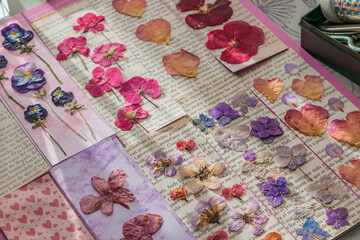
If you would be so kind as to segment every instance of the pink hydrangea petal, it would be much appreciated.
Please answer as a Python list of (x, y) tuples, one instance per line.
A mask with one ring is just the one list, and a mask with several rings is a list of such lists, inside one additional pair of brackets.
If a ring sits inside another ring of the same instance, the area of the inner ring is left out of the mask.
[(69, 54), (59, 53), (56, 57), (57, 60), (59, 61), (66, 60), (68, 58)]
[(211, 31), (207, 34), (208, 38), (208, 40), (205, 45), (208, 49), (212, 50), (219, 49), (227, 47), (230, 41), (230, 37), (225, 31), (221, 30), (215, 30)]
[(129, 103), (136, 104), (138, 104), (142, 102), (142, 99), (137, 91), (135, 92), (131, 92), (127, 93), (124, 97), (124, 100)]
[(81, 31), (82, 27), (79, 25), (75, 25), (77, 26), (73, 26), (73, 29), (76, 31)]
[(80, 200), (79, 204), (81, 209), (83, 213), (88, 214), (92, 213), (96, 211), (100, 208), (101, 202), (101, 201), (100, 197), (96, 197), (91, 195), (87, 195)]
[(64, 39), (63, 42), (58, 45), (57, 49), (58, 49), (60, 53), (62, 53), (66, 55), (68, 55), (72, 52), (74, 47), (75, 47), (75, 40), (77, 40), (73, 37), (69, 37), (71, 38)]
[(146, 110), (142, 109), (138, 111), (138, 119), (146, 119), (149, 115), (149, 114)]
[(116, 51), (117, 52), (119, 53), (124, 51), (126, 50), (126, 46), (123, 44), (121, 44), (116, 42), (112, 44), (112, 46)]
[(101, 31), (105, 30), (105, 25), (103, 24), (98, 24), (95, 28), (91, 28), (90, 30), (96, 33), (97, 31)]
[(91, 183), (94, 189), (101, 195), (106, 195), (108, 194), (109, 186), (108, 182), (105, 179), (97, 177), (98, 176), (93, 176), (91, 180)]
[(123, 185), (125, 181), (126, 175), (125, 171), (117, 169), (118, 170), (113, 170), (110, 174), (109, 179), (108, 177), (108, 182), (111, 189), (114, 190), (119, 188)]
[(115, 88), (119, 88), (122, 84), (124, 80), (123, 75), (122, 77), (121, 70), (118, 68), (108, 68), (105, 73), (105, 79), (108, 79), (108, 83), (113, 87)]
[(89, 83), (88, 83), (85, 85), (85, 89), (88, 90), (89, 94), (93, 97), (99, 97), (103, 96), (104, 92), (104, 90), (100, 87), (96, 85)]
[(126, 121), (125, 121), (117, 119), (117, 120), (114, 121), (115, 126), (116, 126), (122, 130), (123, 131), (130, 131), (132, 128), (134, 124), (135, 123), (128, 121), (130, 120)]
[(113, 204), (113, 202), (108, 200), (109, 199), (106, 199), (102, 201), (100, 208), (101, 213), (106, 215), (110, 215), (113, 211), (114, 202)]
[(141, 86), (141, 90), (147, 95), (152, 98), (155, 99), (159, 98), (161, 96), (162, 92), (161, 88), (158, 85), (158, 81), (157, 81), (153, 79), (144, 79), (146, 80), (144, 84)]

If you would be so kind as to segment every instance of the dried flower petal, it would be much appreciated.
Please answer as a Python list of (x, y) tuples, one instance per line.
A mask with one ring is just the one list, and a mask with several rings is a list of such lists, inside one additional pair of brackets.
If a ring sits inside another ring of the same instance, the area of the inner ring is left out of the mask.
[(120, 43), (115, 42), (113, 43), (108, 43), (98, 46), (94, 49), (94, 53), (91, 56), (91, 61), (95, 63), (107, 68), (111, 66), (114, 62), (119, 61), (120, 58), (124, 58), (124, 53), (121, 53), (126, 50), (126, 46), (124, 44), (120, 44)]
[(340, 142), (346, 143), (357, 147), (360, 147), (360, 111), (355, 111), (347, 114), (346, 119), (347, 120), (341, 120), (337, 119), (332, 121), (329, 125), (328, 130), (329, 135), (335, 139)]
[(300, 111), (293, 109), (287, 111), (284, 117), (285, 122), (292, 128), (308, 136), (321, 136), (326, 131), (328, 118), (329, 118), (329, 114), (327, 110), (319, 106), (309, 104), (305, 104), (307, 105), (302, 106)]
[(242, 91), (236, 93), (232, 101), (232, 104), (234, 108), (240, 108), (240, 111), (244, 113), (244, 114), (248, 112), (248, 107), (252, 107), (256, 105), (258, 101), (256, 97), (250, 97), (246, 92)]
[(293, 63), (289, 63), (291, 64), (285, 64), (284, 67), (285, 72), (290, 73), (288, 74), (294, 75), (298, 73), (299, 71), (299, 66)]
[(258, 189), (259, 188), (260, 192), (266, 196), (268, 201), (271, 206), (275, 207), (279, 206), (282, 202), (283, 200), (283, 196), (286, 196), (290, 191), (286, 184), (287, 183), (285, 178), (283, 177), (279, 177), (276, 181), (273, 177), (269, 177), (266, 179), (268, 180), (261, 183), (257, 184)]
[(233, 119), (236, 118), (240, 115), (239, 114), (236, 110), (232, 109), (230, 105), (226, 104), (225, 102), (221, 102), (215, 106), (215, 108), (209, 110), (208, 112), (210, 116), (217, 120), (219, 125), (222, 126), (223, 126), (230, 122), (232, 118)]
[(250, 131), (251, 136), (259, 138), (264, 144), (268, 144), (272, 143), (275, 139), (275, 137), (283, 135), (284, 132), (280, 126), (280, 123), (276, 120), (278, 119), (274, 119), (267, 117), (261, 117), (256, 121), (251, 121), (251, 133)]
[(35, 63), (29, 62), (18, 66), (14, 69), (13, 77), (12, 75), (11, 80), (11, 85), (14, 90), (21, 93), (25, 93), (29, 91), (30, 90), (36, 90), (41, 88), (47, 82), (45, 77), (44, 76), (44, 71), (40, 69), (36, 69), (36, 67)]
[(223, 231), (219, 230), (221, 231), (216, 231), (213, 235), (207, 238), (206, 240), (228, 240), (228, 236), (226, 232), (224, 231)]
[(342, 226), (350, 225), (346, 218), (348, 217), (348, 210), (345, 208), (339, 208), (335, 210), (333, 209), (327, 209), (326, 212), (327, 217), (328, 215), (328, 220), (325, 222), (329, 225), (333, 225), (334, 228), (337, 229)]
[(328, 106), (329, 106), (331, 110), (335, 111), (339, 111), (344, 112), (344, 103), (338, 98), (330, 98), (328, 101)]
[(321, 101), (321, 98), (324, 92), (323, 83), (322, 85), (322, 80), (319, 76), (315, 76), (307, 75), (304, 78), (306, 79), (303, 81), (299, 79), (294, 79), (291, 86), (295, 93), (306, 98), (308, 98), (314, 100)]
[(131, 220), (127, 221), (123, 224), (123, 232), (124, 238), (120, 239), (123, 240), (150, 240), (152, 239), (151, 235), (155, 234), (161, 227), (163, 222), (163, 218), (159, 215), (153, 214), (147, 214), (145, 215), (139, 215)]
[(204, 131), (206, 127), (207, 128), (215, 126), (214, 125), (214, 119), (210, 118), (203, 114), (199, 114), (199, 118), (197, 119), (193, 119), (193, 124), (198, 127), (201, 131)]
[(175, 189), (170, 192), (170, 198), (173, 200), (178, 200), (176, 199), (182, 200), (186, 200), (187, 193), (187, 189), (184, 187), (180, 188), (182, 189)]
[(245, 140), (250, 136), (250, 129), (248, 126), (244, 125), (234, 125), (230, 127), (219, 126), (213, 128), (212, 134), (215, 140), (219, 145), (222, 148), (228, 148), (232, 149), (236, 151), (245, 151), (248, 147)]
[(240, 198), (244, 193), (244, 188), (239, 184), (234, 184), (233, 186), (228, 188), (224, 188), (222, 191), (222, 195), (225, 199), (230, 200), (234, 197), (236, 198)]
[(181, 154), (173, 154), (168, 157), (167, 157), (165, 153), (160, 150), (159, 150), (155, 152), (154, 157), (150, 156), (148, 156), (144, 159), (145, 163), (149, 168), (149, 173), (152, 177), (156, 178), (160, 176), (164, 173), (166, 176), (170, 176), (171, 177), (175, 175), (176, 175), (177, 171), (175, 167), (181, 164), (183, 160), (183, 158)]
[(360, 189), (360, 159), (356, 159), (354, 160), (350, 160), (350, 162), (353, 166), (354, 167), (341, 165), (339, 168), (339, 173), (342, 178), (351, 184), (359, 189)]
[(146, 5), (146, 0), (113, 0), (112, 5), (115, 9), (119, 13), (135, 17), (141, 17), (145, 10), (147, 6)]
[(291, 105), (292, 106), (297, 107), (297, 99), (296, 95), (295, 95), (292, 93), (286, 93), (282, 95), (282, 99), (281, 97), (283, 103), (287, 105)]
[(119, 109), (117, 114), (117, 118), (114, 122), (115, 125), (123, 131), (130, 131), (134, 125), (135, 124), (139, 124), (139, 120), (142, 119), (146, 119), (149, 115), (149, 114), (146, 110), (142, 109), (141, 105), (135, 104), (131, 104), (133, 105), (128, 105), (123, 107)]
[(266, 80), (259, 78), (253, 80), (253, 87), (265, 97), (272, 103), (276, 102), (275, 101), (279, 96), (284, 86), (284, 85), (283, 81), (279, 78), (275, 78), (268, 80)]
[(342, 159), (343, 150), (340, 145), (330, 143), (326, 145), (325, 150), (327, 154), (328, 155), (333, 158), (337, 158), (337, 157), (341, 159)]
[(181, 140), (176, 143), (176, 148), (180, 150), (181, 151), (185, 150), (190, 151), (194, 149), (196, 145), (195, 141), (191, 140), (185, 141), (186, 140)]
[(319, 227), (317, 222), (314, 220), (310, 218), (307, 218), (305, 222), (302, 229), (295, 230), (298, 235), (304, 236), (301, 238), (304, 240), (312, 240), (313, 238), (313, 234), (315, 238), (320, 239), (325, 239), (330, 236), (330, 234), (323, 230), (318, 228)]
[(83, 33), (85, 33), (89, 31), (96, 33), (98, 31), (103, 31), (105, 28), (104, 24), (101, 24), (99, 23), (105, 20), (105, 17), (100, 15), (98, 16), (92, 13), (88, 13), (84, 15), (84, 16), (77, 19), (77, 23), (80, 25), (73, 26), (73, 29), (76, 31), (80, 31), (84, 28)]
[(153, 19), (148, 22), (147, 24), (143, 24), (138, 27), (135, 33), (135, 35), (138, 39), (143, 41), (150, 42), (158, 44), (162, 44), (166, 45), (169, 44), (170, 38), (171, 29), (171, 25), (167, 20), (160, 18), (156, 18), (158, 19)]
[(334, 200), (340, 199), (346, 196), (347, 192), (345, 186), (342, 185), (338, 183), (334, 183), (333, 177), (329, 175), (325, 175), (321, 177), (321, 178), (318, 182), (312, 183), (310, 184), (306, 190), (309, 194), (311, 196), (319, 199), (326, 204), (330, 203)]
[(183, 49), (180, 50), (180, 51), (164, 56), (162, 60), (166, 70), (170, 75), (183, 76), (189, 78), (195, 78), (197, 75), (200, 59), (199, 57)]

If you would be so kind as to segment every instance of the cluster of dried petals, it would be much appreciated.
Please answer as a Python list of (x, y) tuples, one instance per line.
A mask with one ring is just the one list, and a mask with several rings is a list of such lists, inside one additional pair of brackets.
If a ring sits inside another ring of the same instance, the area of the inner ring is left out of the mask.
[(235, 110), (228, 104), (224, 102), (220, 102), (222, 103), (217, 104), (214, 108), (209, 110), (208, 113), (210, 116), (217, 120), (219, 125), (222, 126), (226, 125), (228, 123), (233, 119), (237, 118), (239, 115), (239, 113)]
[(112, 88), (119, 88), (122, 84), (124, 80), (120, 69), (115, 67), (106, 69), (106, 72), (103, 68), (99, 66), (93, 69), (92, 73), (93, 77), (90, 80), (85, 86), (85, 89), (89, 91), (90, 95), (93, 97), (98, 97), (103, 96), (104, 93), (107, 92), (111, 91)]
[(84, 16), (77, 19), (77, 23), (80, 25), (73, 26), (73, 29), (76, 31), (81, 31), (83, 28), (83, 33), (85, 33), (89, 31), (96, 33), (98, 31), (103, 31), (105, 28), (104, 24), (99, 23), (105, 20), (105, 17), (100, 15), (98, 16), (92, 13), (88, 13), (84, 15)]
[(149, 156), (145, 157), (144, 161), (145, 163), (149, 168), (149, 175), (155, 178), (156, 178), (164, 174), (167, 176), (171, 177), (176, 175), (177, 171), (175, 167), (181, 164), (183, 160), (183, 158), (181, 154), (173, 154), (168, 157), (167, 157), (165, 153), (160, 150), (159, 150), (155, 152), (154, 156)]
[(240, 199), (241, 197), (244, 193), (244, 188), (239, 184), (234, 184), (233, 186), (228, 188), (224, 188), (222, 191), (222, 195), (225, 199), (230, 200), (234, 198), (234, 197)]
[(100, 65), (104, 67), (108, 67), (112, 65), (114, 62), (119, 61), (119, 59), (124, 57), (124, 55), (122, 52), (126, 50), (126, 49), (125, 45), (116, 42), (114, 43), (108, 43), (97, 46), (94, 50), (93, 56), (92, 54), (91, 56), (91, 60), (95, 63)]
[(185, 187), (181, 187), (181, 189), (175, 189), (170, 192), (170, 198), (173, 200), (186, 200), (187, 194), (187, 189)]
[(154, 235), (161, 227), (163, 223), (163, 220), (161, 216), (156, 214), (147, 214), (145, 215), (139, 215), (131, 220), (127, 221), (123, 224), (123, 232), (124, 238), (120, 239), (123, 240), (152, 240), (152, 235)]
[(87, 40), (84, 36), (80, 36), (77, 38), (72, 37), (64, 39), (63, 42), (58, 45), (57, 49), (59, 50), (59, 54), (56, 56), (57, 60), (61, 61), (62, 60), (66, 60), (71, 54), (71, 56), (77, 53), (78, 53), (88, 58), (90, 51), (89, 47), (85, 47)]
[(146, 119), (149, 115), (149, 114), (146, 110), (142, 109), (141, 105), (135, 104), (131, 104), (133, 105), (128, 105), (123, 107), (119, 109), (117, 114), (117, 118), (114, 122), (115, 126), (119, 127), (121, 130), (126, 131), (130, 131), (134, 125), (134, 124), (138, 124), (140, 119)]
[(193, 150), (196, 146), (196, 145), (195, 141), (191, 140), (185, 141), (186, 140), (181, 140), (176, 143), (176, 148), (180, 150), (181, 151), (185, 150), (189, 151)]
[(318, 182), (312, 183), (310, 184), (306, 190), (309, 194), (311, 196), (322, 201), (323, 203), (328, 204), (335, 200), (343, 198), (347, 195), (347, 193), (346, 189), (342, 184), (338, 183), (334, 183), (333, 177), (329, 175), (325, 175), (321, 177), (321, 178)]

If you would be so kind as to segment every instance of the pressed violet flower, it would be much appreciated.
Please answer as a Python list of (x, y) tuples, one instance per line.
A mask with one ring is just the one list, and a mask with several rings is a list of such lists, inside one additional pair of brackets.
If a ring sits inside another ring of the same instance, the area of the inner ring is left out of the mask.
[(126, 102), (136, 104), (138, 104), (142, 102), (142, 97), (144, 98), (156, 107), (158, 106), (153, 103), (153, 102), (149, 100), (146, 96), (148, 96), (153, 99), (156, 99), (160, 97), (162, 93), (162, 91), (158, 84), (158, 81), (151, 79), (147, 78), (147, 79), (142, 78), (142, 77), (137, 76), (128, 80), (124, 83), (119, 91), (119, 93), (123, 96), (124, 96)]
[(215, 108), (209, 110), (208, 113), (210, 116), (217, 120), (219, 125), (222, 126), (223, 126), (230, 122), (232, 118), (233, 119), (236, 118), (240, 115), (239, 114), (236, 110), (232, 109), (230, 105), (226, 104), (225, 102), (221, 102), (215, 106)]
[(262, 117), (257, 120), (259, 121), (251, 121), (251, 129), (252, 127), (250, 134), (251, 136), (259, 138), (264, 144), (268, 144), (272, 143), (275, 139), (275, 137), (283, 135), (283, 131), (280, 126), (280, 123), (275, 119), (274, 119), (267, 117)]
[(89, 91), (90, 95), (93, 97), (101, 97), (106, 92), (113, 91), (116, 97), (117, 96), (114, 89), (112, 88), (119, 88), (122, 84), (124, 80), (120, 69), (115, 67), (109, 68), (105, 71), (102, 67), (99, 66), (93, 69), (92, 73), (93, 77), (90, 80), (85, 86), (85, 89)]
[(335, 210), (333, 209), (327, 209), (326, 212), (327, 217), (328, 215), (328, 220), (325, 222), (329, 225), (333, 225), (334, 228), (337, 229), (342, 226), (345, 226), (350, 224), (346, 218), (348, 217), (348, 210), (345, 208), (339, 208)]
[(207, 229), (209, 225), (209, 223), (216, 223), (221, 224), (219, 223), (220, 219), (220, 211), (221, 211), (226, 207), (226, 203), (224, 198), (220, 196), (216, 195), (210, 198), (209, 201), (200, 201), (196, 204), (195, 211), (189, 214), (188, 214), (187, 218), (194, 231), (203, 231)]
[(185, 187), (181, 187), (181, 189), (175, 189), (170, 192), (170, 198), (173, 200), (183, 200), (187, 201), (187, 189)]
[(44, 72), (40, 69), (36, 69), (36, 67), (35, 63), (29, 62), (16, 67), (14, 70), (13, 76), (11, 78), (11, 82), (12, 88), (18, 92), (22, 93), (26, 93), (30, 90), (36, 90), (42, 87), (46, 82), (46, 80), (44, 76)]
[(279, 177), (276, 181), (273, 177), (269, 177), (266, 179), (268, 180), (261, 183), (257, 184), (258, 189), (259, 188), (260, 192), (266, 196), (268, 201), (271, 206), (275, 207), (279, 206), (282, 202), (283, 200), (283, 196), (289, 194), (290, 192), (289, 188), (286, 185), (286, 179), (283, 177)]
[(282, 238), (281, 234), (280, 234), (276, 232), (271, 232), (266, 235), (265, 236), (262, 240), (282, 240)]
[(58, 87), (56, 89), (51, 92), (51, 95), (52, 101), (55, 105), (56, 106), (63, 106), (67, 103), (69, 103), (73, 100), (74, 96), (72, 92), (67, 92), (60, 89), (62, 88)]
[(4, 55), (0, 55), (0, 69), (5, 68), (6, 67), (8, 62), (5, 56)]
[(238, 210), (231, 208), (228, 209), (227, 213), (232, 219), (230, 223), (229, 224), (229, 231), (233, 232), (237, 232), (243, 228), (245, 224), (248, 224), (250, 230), (253, 235), (257, 236), (261, 236), (263, 233), (263, 227), (262, 225), (266, 223), (269, 219), (266, 215), (258, 213), (257, 212), (259, 205), (257, 201), (255, 200), (249, 200), (246, 204), (247, 209), (245, 213), (243, 214), (238, 211)]
[(77, 55), (82, 63), (85, 69), (87, 70), (87, 68), (84, 62), (84, 61), (79, 54), (84, 55), (82, 56), (88, 57), (91, 50), (87, 47), (85, 47), (87, 40), (84, 36), (80, 36), (77, 38), (72, 37), (64, 39), (62, 43), (59, 44), (57, 48), (59, 52), (59, 53), (56, 57), (58, 61), (66, 60), (69, 56), (71, 57), (75, 55)]
[(161, 216), (156, 214), (148, 214), (144, 215), (139, 215), (131, 220), (127, 221), (123, 224), (123, 232), (124, 238), (120, 239), (123, 240), (150, 240), (154, 239), (151, 236), (155, 234), (161, 227), (163, 222), (163, 220)]
[(326, 239), (331, 235), (324, 230), (320, 229), (318, 223), (314, 220), (310, 218), (307, 218), (305, 222), (302, 229), (295, 230), (298, 235), (304, 236), (302, 238), (302, 240), (324, 239)]
[(244, 173), (250, 172), (257, 178), (264, 178), (267, 171), (264, 165), (271, 162), (273, 158), (273, 154), (269, 152), (261, 152), (255, 153), (251, 150), (247, 150), (243, 152), (243, 157), (246, 161), (242, 164), (240, 168), (242, 172), (246, 172)]
[(230, 127), (218, 126), (220, 127), (214, 127), (212, 134), (215, 140), (219, 145), (222, 148), (229, 148), (236, 151), (240, 151), (240, 152), (245, 150), (249, 147), (248, 146), (245, 141), (250, 135), (250, 127), (249, 127), (245, 125), (234, 125)]
[(123, 202), (132, 202), (135, 200), (135, 196), (130, 192), (130, 190), (122, 187), (125, 182), (125, 178), (126, 174), (125, 171), (117, 169), (112, 171), (107, 182), (105, 179), (94, 176), (91, 179), (91, 184), (95, 190), (99, 193), (99, 196), (88, 195), (82, 198), (79, 203), (81, 209), (83, 213), (88, 214), (92, 213), (100, 209), (101, 213), (106, 215), (110, 215), (113, 211), (114, 202), (115, 203), (119, 204), (128, 209), (131, 208)]
[(176, 7), (180, 12), (195, 11), (196, 12), (187, 16), (185, 20), (188, 25), (194, 29), (200, 29), (204, 28), (208, 26), (213, 26), (220, 25), (227, 21), (232, 17), (233, 11), (231, 7), (230, 8), (231, 1), (227, 0), (217, 0), (212, 4), (208, 3), (207, 5), (204, 0), (180, 0)]
[(338, 98), (330, 98), (328, 101), (328, 105), (331, 110), (335, 111), (339, 111), (344, 112), (344, 105), (343, 101), (342, 101)]
[(290, 106), (297, 107), (297, 99), (296, 95), (295, 95), (292, 93), (287, 93), (283, 94), (281, 98), (283, 103)]
[(232, 106), (235, 108), (240, 108), (240, 111), (244, 113), (245, 115), (248, 111), (248, 107), (252, 107), (256, 106), (257, 102), (258, 102), (257, 98), (253, 97), (250, 97), (246, 92), (242, 91), (236, 93), (232, 101)]
[(93, 55), (91, 55), (91, 60), (95, 63), (100, 65), (104, 67), (107, 67), (111, 66), (114, 62), (119, 66), (117, 67), (121, 68), (117, 61), (119, 61), (119, 59), (124, 57), (124, 55), (122, 52), (126, 50), (126, 49), (125, 45), (116, 42), (114, 43), (109, 43), (103, 44), (95, 48), (94, 51)]
[(293, 63), (288, 63), (290, 64), (285, 64), (284, 67), (285, 72), (290, 73), (288, 74), (294, 75), (299, 73), (299, 66)]
[(83, 30), (83, 33), (90, 31), (95, 33), (99, 31), (103, 31), (105, 28), (104, 24), (100, 23), (105, 20), (105, 17), (100, 15), (98, 16), (92, 13), (88, 13), (81, 17), (76, 20), (79, 25), (72, 26), (75, 31), (79, 31)]
[(337, 157), (341, 159), (344, 157), (342, 157), (343, 151), (343, 149), (338, 145), (334, 143), (335, 144), (330, 143), (326, 145), (325, 150), (326, 154), (332, 158), (337, 158)]
[(170, 158), (167, 158), (166, 154), (160, 150), (159, 150), (155, 152), (154, 157), (150, 156), (147, 156), (144, 160), (145, 164), (149, 167), (149, 175), (155, 178), (156, 178), (164, 174), (171, 177), (176, 175), (177, 171), (175, 167), (181, 164), (183, 160), (183, 158), (181, 154), (173, 154), (168, 157)]
[(200, 156), (195, 156), (193, 159), (193, 165), (183, 165), (179, 170), (181, 177), (188, 178), (193, 178), (187, 185), (186, 187), (189, 193), (196, 194), (201, 192), (204, 186), (205, 186), (211, 190), (218, 190), (222, 185), (220, 181), (216, 176), (220, 176), (225, 173), (226, 168), (224, 163), (219, 163), (221, 162), (214, 163), (208, 167), (207, 163), (205, 158)]
[(114, 124), (122, 130), (125, 131), (130, 131), (134, 125), (134, 124), (138, 124), (147, 132), (148, 132), (139, 122), (140, 119), (145, 119), (147, 118), (149, 114), (146, 110), (142, 109), (141, 105), (135, 104), (131, 104), (133, 105), (128, 105), (124, 107), (120, 108), (117, 114), (117, 120), (114, 121)]
[(314, 210), (312, 210), (316, 207), (316, 203), (313, 202), (305, 199), (299, 196), (291, 199), (289, 200), (291, 200), (294, 207), (293, 210), (293, 217), (294, 219), (307, 218), (311, 218), (314, 214)]
[(186, 140), (181, 140), (176, 143), (176, 148), (180, 150), (181, 151), (185, 150), (189, 151), (193, 150), (196, 146), (196, 145), (195, 141), (191, 140), (185, 141)]
[(228, 236), (226, 232), (221, 230), (220, 231), (216, 231), (213, 235), (207, 238), (206, 240), (228, 240)]
[(236, 198), (240, 199), (241, 197), (244, 193), (244, 188), (239, 184), (235, 184), (231, 187), (225, 188), (222, 190), (222, 195), (225, 199), (230, 200), (234, 198)]
[(326, 204), (330, 203), (334, 200), (340, 199), (346, 196), (347, 195), (346, 188), (342, 185), (338, 183), (334, 183), (334, 181), (332, 177), (328, 175), (324, 175), (318, 182), (312, 183), (310, 184), (306, 190), (309, 194), (311, 196), (321, 201)]
[(197, 119), (193, 119), (193, 124), (198, 127), (202, 132), (203, 130), (204, 132), (205, 128), (213, 127), (214, 125), (214, 119), (212, 118), (210, 118), (203, 114), (199, 114), (199, 118)]
[(22, 105), (11, 96), (7, 91), (5, 87), (2, 82), (2, 80), (8, 80), (9, 78), (5, 76), (5, 71), (2, 71), (0, 74), (0, 84), (8, 98), (24, 110), (26, 108)]
[(350, 160), (350, 164), (353, 166), (350, 166), (340, 165), (339, 169), (339, 173), (342, 178), (351, 184), (359, 189), (360, 189), (360, 174), (359, 176), (360, 168), (360, 159), (356, 159), (354, 160)]
[(213, 50), (226, 48), (221, 54), (220, 59), (225, 62), (231, 64), (239, 64), (248, 61), (250, 58), (258, 53), (258, 47), (265, 43), (265, 38), (264, 33), (262, 29), (258, 27), (249, 25), (246, 21), (234, 21), (226, 23), (223, 27), (223, 31), (219, 29), (211, 31), (207, 34), (208, 40), (205, 45), (208, 49)]

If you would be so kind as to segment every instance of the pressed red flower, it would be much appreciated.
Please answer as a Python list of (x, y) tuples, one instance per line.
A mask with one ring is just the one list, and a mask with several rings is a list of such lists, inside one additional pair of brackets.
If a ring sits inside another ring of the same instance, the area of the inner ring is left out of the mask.
[(186, 140), (181, 140), (176, 143), (176, 148), (180, 150), (181, 151), (185, 150), (190, 151), (194, 149), (196, 145), (195, 141), (191, 140), (185, 141)]
[(125, 45), (116, 42), (114, 43), (109, 43), (103, 44), (95, 48), (94, 51), (93, 55), (91, 55), (91, 60), (95, 63), (100, 65), (104, 67), (108, 67), (112, 65), (115, 62), (119, 61), (119, 59), (124, 57), (124, 55), (122, 52), (126, 50), (126, 49)]
[(158, 84), (157, 80), (147, 78), (147, 79), (142, 78), (142, 77), (137, 76), (130, 79), (124, 83), (119, 91), (120, 94), (125, 97), (125, 101), (129, 103), (138, 104), (142, 102), (142, 100), (141, 96), (145, 97), (146, 99), (145, 94), (153, 99), (156, 99), (160, 97), (162, 93), (162, 91)]
[(123, 240), (150, 240), (154, 239), (150, 236), (154, 234), (161, 228), (163, 222), (162, 218), (160, 215), (152, 214), (148, 214), (144, 215), (139, 215), (131, 220), (127, 221), (123, 224), (123, 232), (124, 238), (120, 239)]
[(109, 92), (113, 88), (119, 88), (123, 82), (123, 77), (119, 68), (109, 68), (105, 71), (102, 67), (98, 66), (92, 72), (93, 77), (90, 80), (85, 86), (85, 89), (89, 91), (90, 95), (94, 97), (98, 97), (102, 96), (105, 92)]
[(221, 231), (216, 231), (213, 235), (207, 238), (206, 240), (227, 240), (228, 238), (228, 236), (226, 232), (224, 231), (219, 230)]
[(90, 50), (88, 47), (85, 47), (87, 40), (84, 36), (81, 36), (77, 38), (72, 37), (64, 39), (63, 42), (58, 45), (57, 49), (59, 50), (59, 54), (56, 56), (57, 60), (62, 61), (60, 60), (65, 60), (70, 56), (68, 55), (73, 55), (77, 53), (79, 53), (84, 56), (87, 57), (89, 56)]
[(185, 19), (186, 23), (191, 27), (195, 29), (200, 29), (204, 28), (208, 26), (213, 26), (220, 25), (224, 23), (230, 19), (233, 13), (231, 6), (230, 8), (231, 1), (227, 0), (218, 0), (211, 4), (206, 4), (204, 0), (181, 0), (175, 7), (181, 12), (196, 11), (196, 13), (188, 15)]
[(225, 199), (230, 200), (234, 197), (236, 198), (240, 198), (244, 193), (244, 188), (239, 184), (234, 184), (233, 186), (228, 188), (224, 188), (222, 191), (222, 195)]
[(110, 215), (113, 211), (113, 207), (114, 203), (118, 203), (128, 209), (131, 208), (123, 202), (131, 202), (135, 200), (135, 196), (130, 192), (130, 190), (122, 187), (125, 181), (125, 177), (126, 175), (125, 171), (117, 169), (111, 172), (107, 182), (105, 179), (94, 176), (91, 180), (91, 184), (96, 191), (101, 195), (99, 196), (88, 195), (82, 198), (79, 204), (81, 209), (83, 213), (88, 214), (92, 213), (100, 209), (101, 213), (106, 215)]
[(146, 110), (142, 109), (141, 105), (135, 104), (131, 104), (133, 105), (128, 105), (124, 107), (120, 108), (117, 114), (117, 120), (114, 121), (114, 124), (122, 130), (125, 131), (130, 131), (134, 125), (135, 124), (139, 123), (140, 118), (141, 119), (145, 119), (147, 118), (149, 114)]
[(84, 15), (84, 16), (77, 19), (77, 23), (80, 25), (73, 26), (73, 29), (76, 31), (81, 31), (83, 28), (83, 33), (85, 33), (89, 31), (96, 33), (98, 31), (103, 31), (105, 28), (104, 24), (101, 24), (99, 23), (105, 20), (105, 17), (100, 15), (98, 16), (92, 13), (88, 13)]
[(258, 47), (263, 44), (264, 44), (265, 40), (264, 33), (262, 29), (258, 27), (249, 25), (246, 21), (232, 21), (224, 25), (223, 30), (218, 29), (211, 31), (207, 34), (208, 40), (205, 45), (209, 50), (221, 49), (225, 48), (220, 57), (220, 59), (230, 64), (237, 64), (245, 62), (258, 53)]
[(176, 199), (183, 200), (188, 200), (186, 199), (187, 195), (187, 189), (185, 187), (181, 187), (181, 189), (175, 189), (170, 192), (170, 198), (173, 200), (178, 200)]

